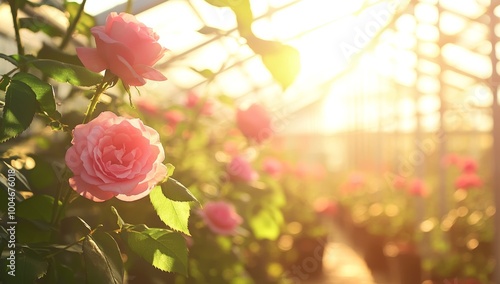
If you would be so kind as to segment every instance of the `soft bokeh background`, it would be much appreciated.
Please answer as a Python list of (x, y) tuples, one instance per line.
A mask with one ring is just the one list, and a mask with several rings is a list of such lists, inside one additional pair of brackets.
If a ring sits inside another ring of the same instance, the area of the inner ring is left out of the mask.
[[(418, 255), (426, 279), (473, 278), (488, 284), (494, 270), (493, 253), (494, 178), (495, 142), (493, 111), (498, 79), (498, 3), (493, 0), (414, 0), (410, 1), (274, 0), (251, 1), (255, 20), (252, 27), (256, 36), (289, 44), (299, 51), (301, 60), (300, 72), (294, 83), (284, 91), (273, 78), (260, 59), (238, 34), (236, 18), (229, 8), (216, 8), (202, 0), (132, 1), (131, 12), (159, 34), (161, 43), (170, 50), (157, 66), (170, 80), (163, 82), (150, 82), (140, 89), (141, 96), (135, 96), (134, 101), (139, 105), (144, 101), (163, 108), (184, 103), (189, 94), (205, 95), (214, 101), (212, 120), (207, 128), (224, 129), (233, 123), (233, 113), (223, 106), (224, 97), (242, 108), (256, 102), (265, 105), (273, 118), (274, 138), (265, 144), (271, 156), (279, 156), (325, 177), (303, 186), (313, 200), (320, 197), (335, 201), (336, 226), (369, 256), (366, 263), (382, 270), (370, 256), (373, 250), (368, 244), (374, 236), (373, 244), (382, 257), (394, 258), (405, 253)], [(128, 1), (110, 0), (88, 0), (85, 10), (96, 18), (96, 24), (103, 24), (109, 11), (124, 11)], [(0, 5), (0, 50), (8, 55), (16, 51), (8, 5)], [(43, 16), (62, 28), (68, 23), (48, 6), (26, 10), (26, 14)], [(324, 225), (319, 218), (297, 223), (290, 207), (285, 215), (287, 231), (307, 230), (308, 223)], [(45, 35), (22, 30), (28, 52), (40, 50)], [(87, 100), (80, 96), (66, 100), (59, 107), (60, 111), (85, 110)], [(470, 172), (462, 168), (466, 162), (475, 163), (473, 171), (482, 182), (456, 183), (459, 178)], [(275, 241), (283, 252), (291, 249), (290, 240), (286, 233)], [(69, 93), (70, 87), (61, 84), (57, 93), (61, 102)], [(102, 101), (112, 101), (121, 92), (114, 88)], [(216, 73), (210, 81), (195, 70)], [(88, 44), (87, 37), (76, 36), (75, 43)], [(8, 73), (10, 66), (0, 65), (0, 73)], [(410, 194), (398, 192), (398, 186), (407, 189)], [(455, 154), (460, 162), (448, 162)], [(291, 205), (296, 197), (288, 198)]]

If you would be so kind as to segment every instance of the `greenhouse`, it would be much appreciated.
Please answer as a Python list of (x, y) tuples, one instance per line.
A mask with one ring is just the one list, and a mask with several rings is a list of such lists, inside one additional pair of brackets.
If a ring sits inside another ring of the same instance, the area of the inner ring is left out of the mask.
[(6, 0), (0, 4), (0, 283), (133, 283), (218, 284), (227, 283), (334, 284), (500, 284), (500, 222), (496, 215), (500, 202), (500, 112), (498, 89), (500, 81), (500, 0), (105, 0)]

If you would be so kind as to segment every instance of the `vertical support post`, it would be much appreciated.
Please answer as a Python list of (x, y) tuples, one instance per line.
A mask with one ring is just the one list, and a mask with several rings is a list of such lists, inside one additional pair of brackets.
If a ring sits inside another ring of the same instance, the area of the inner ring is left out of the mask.
[(498, 85), (500, 81), (500, 76), (497, 70), (498, 60), (496, 53), (496, 46), (499, 42), (498, 38), (495, 33), (495, 27), (498, 25), (499, 21), (497, 17), (494, 13), (495, 8), (500, 5), (500, 0), (492, 0), (488, 12), (490, 23), (489, 31), (490, 35), (491, 49), (490, 59), (491, 59), (492, 72), (489, 83), (493, 97), (492, 111), (493, 121), (493, 131), (492, 135), (493, 141), (493, 151), (492, 155), (493, 159), (492, 186), (494, 197), (494, 202), (497, 212), (494, 218), (494, 227), (495, 233), (494, 252), (495, 266), (493, 283), (500, 283), (500, 242), (498, 241), (500, 237), (500, 217), (498, 211), (500, 208), (500, 132), (500, 106), (498, 96)]

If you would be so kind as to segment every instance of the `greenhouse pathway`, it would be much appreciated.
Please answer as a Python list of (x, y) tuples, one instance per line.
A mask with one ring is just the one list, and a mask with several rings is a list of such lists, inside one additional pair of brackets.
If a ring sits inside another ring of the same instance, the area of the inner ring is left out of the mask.
[(343, 242), (334, 241), (328, 244), (325, 249), (323, 272), (324, 271), (322, 278), (307, 280), (302, 283), (304, 284), (373, 284), (377, 283), (374, 281), (370, 271), (367, 267), (364, 261), (353, 249)]

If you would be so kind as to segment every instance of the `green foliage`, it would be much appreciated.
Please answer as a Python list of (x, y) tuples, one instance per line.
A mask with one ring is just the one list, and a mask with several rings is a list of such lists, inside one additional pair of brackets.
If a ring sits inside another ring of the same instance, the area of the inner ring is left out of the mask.
[(29, 86), (34, 93), (42, 111), (46, 113), (49, 116), (56, 120), (61, 118), (60, 113), (56, 110), (56, 106), (55, 101), (53, 89), (51, 85), (41, 80), (37, 77), (28, 73), (20, 72), (15, 74), (12, 78), (12, 80), (20, 81), (24, 83)]
[(126, 231), (122, 233), (130, 249), (150, 263), (155, 267), (163, 271), (172, 272), (177, 272), (187, 276), (187, 250), (184, 238), (180, 234), (164, 229), (147, 229), (141, 232), (133, 231)]
[(169, 176), (168, 180), (160, 185), (163, 193), (167, 198), (172, 200), (174, 201), (187, 202), (194, 201), (199, 202), (193, 194), (183, 185), (176, 180), (170, 177)]
[(273, 207), (269, 207), (267, 208), (263, 208), (250, 216), (250, 226), (254, 234), (257, 239), (263, 239), (276, 240), (279, 236), (281, 231), (280, 226), (283, 222), (283, 217), (281, 213), (277, 208)]
[(0, 58), (5, 60), (12, 64), (12, 65), (17, 66), (19, 65), (18, 61), (11, 56), (9, 56), (5, 54), (0, 53)]
[(36, 95), (28, 85), (20, 81), (11, 81), (6, 91), (5, 105), (3, 111), (3, 117), (0, 123), (0, 142), (4, 142), (19, 135), (29, 127), (35, 114), (37, 105)]
[(63, 36), (64, 34), (62, 31), (56, 28), (49, 24), (45, 21), (35, 18), (20, 18), (19, 21), (20, 28), (24, 28), (29, 30), (33, 32), (37, 32), (41, 31), (48, 35), (53, 37), (56, 36)]
[(190, 205), (186, 202), (174, 201), (166, 197), (163, 193), (162, 186), (157, 186), (151, 191), (150, 195), (150, 199), (152, 204), (161, 220), (168, 226), (173, 229), (180, 232), (190, 235), (188, 227), (188, 221), (190, 213)]
[[(27, 250), (21, 250), (16, 254), (15, 267), (15, 276), (7, 274), (7, 269), (1, 269), (0, 276), (0, 280), (5, 281), (1, 283), (18, 284), (35, 283), (39, 279), (43, 277), (47, 272), (48, 266), (48, 262), (41, 257)], [(6, 268), (9, 262), (5, 259), (1, 259), (0, 264), (2, 267)]]
[(249, 0), (240, 0), (236, 1), (224, 0), (206, 0), (208, 3), (217, 7), (229, 7), (235, 13), (238, 26), (238, 30), (241, 36), (246, 39), (249, 47), (257, 54), (261, 56), (263, 63), (277, 82), (285, 89), (292, 84), (299, 73), (301, 68), (299, 52), (293, 47), (274, 41), (263, 40), (255, 36), (252, 31), (253, 15)]
[[(52, 209), (54, 205), (54, 199), (52, 196), (44, 195), (35, 195), (31, 197), (18, 204), (16, 210), (16, 217), (22, 218), (30, 220), (37, 220), (41, 221), (50, 222), (52, 218)], [(59, 202), (58, 207), (62, 204)]]
[(108, 233), (96, 231), (94, 234), (87, 236), (83, 243), (83, 254), (85, 262), (86, 273), (87, 279), (87, 283), (98, 284), (119, 284), (123, 283), (124, 269), (120, 251), (116, 242)]
[(49, 77), (59, 82), (68, 83), (75, 86), (92, 86), (96, 85), (101, 82), (102, 78), (101, 75), (90, 71), (84, 67), (65, 63), (53, 60), (47, 59), (37, 59), (29, 62), (30, 65), (40, 70), (44, 75)]
[[(84, 12), (81, 14), (77, 24), (75, 28), (80, 33), (87, 36), (88, 37), (92, 36), (91, 35), (90, 29), (94, 26), (95, 26), (95, 19), (90, 15)], [(77, 16), (81, 4), (75, 2), (65, 1), (65, 5), (64, 5), (66, 10), (69, 14), (69, 22), (73, 22)]]

